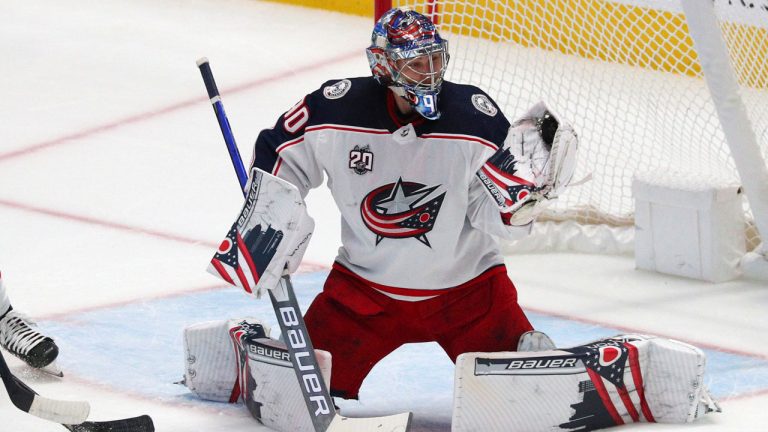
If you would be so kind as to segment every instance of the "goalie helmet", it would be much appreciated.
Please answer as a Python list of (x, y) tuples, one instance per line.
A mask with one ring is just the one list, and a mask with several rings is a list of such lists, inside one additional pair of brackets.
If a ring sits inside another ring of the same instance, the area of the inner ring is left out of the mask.
[(412, 11), (404, 11), (396, 8), (388, 11), (376, 22), (372, 35), (372, 45), (366, 49), (372, 74), (378, 82), (389, 87), (398, 95), (406, 99), (421, 116), (435, 121), (440, 115), (437, 105), (437, 97), (440, 91), (449, 58), (447, 41), (442, 39), (431, 20), (418, 12)]

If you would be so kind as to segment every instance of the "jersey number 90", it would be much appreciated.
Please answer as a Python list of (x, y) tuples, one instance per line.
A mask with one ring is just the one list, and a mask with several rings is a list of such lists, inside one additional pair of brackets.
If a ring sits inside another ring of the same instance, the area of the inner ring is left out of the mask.
[(284, 118), (283, 126), (286, 131), (291, 134), (295, 134), (306, 126), (309, 119), (309, 111), (305, 103), (304, 98), (302, 100), (285, 113)]

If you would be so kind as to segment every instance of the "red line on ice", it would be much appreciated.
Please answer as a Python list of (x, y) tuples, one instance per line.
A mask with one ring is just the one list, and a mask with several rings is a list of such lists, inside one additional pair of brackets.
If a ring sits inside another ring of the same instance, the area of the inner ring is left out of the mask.
[[(110, 131), (124, 126), (138, 123), (164, 115), (182, 110), (198, 104), (209, 102), (208, 96), (204, 94), (201, 81), (201, 96), (179, 102), (163, 107), (128, 116), (114, 121), (33, 144), (25, 147), (0, 154), (0, 163), (68, 143), (100, 133)], [(357, 51), (345, 53), (325, 60), (300, 66), (290, 71), (281, 71), (275, 74), (228, 88), (220, 92), (224, 94), (234, 94), (260, 87), (270, 83), (292, 77), (302, 73), (315, 71), (319, 67), (327, 66), (361, 56), (361, 51)]]

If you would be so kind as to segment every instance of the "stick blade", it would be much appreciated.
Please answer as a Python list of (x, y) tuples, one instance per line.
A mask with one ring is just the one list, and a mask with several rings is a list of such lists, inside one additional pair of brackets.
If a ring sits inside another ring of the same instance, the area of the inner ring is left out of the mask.
[(155, 430), (153, 422), (150, 416), (146, 415), (136, 417), (109, 421), (93, 422), (85, 422), (81, 424), (73, 425), (63, 425), (69, 430), (73, 432), (154, 432)]
[(77, 424), (85, 422), (90, 412), (90, 407), (89, 403), (80, 401), (64, 401), (45, 398), (36, 394), (29, 408), (28, 413), (41, 418), (55, 422), (65, 424)]
[(388, 416), (360, 418), (350, 418), (339, 415), (336, 415), (327, 430), (327, 432), (408, 432), (409, 430), (412, 417), (412, 413), (408, 412)]

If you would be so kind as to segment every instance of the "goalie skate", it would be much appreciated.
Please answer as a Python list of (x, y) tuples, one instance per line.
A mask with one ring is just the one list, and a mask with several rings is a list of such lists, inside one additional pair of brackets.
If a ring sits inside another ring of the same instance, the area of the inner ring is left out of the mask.
[(519, 340), (517, 350), (519, 352), (529, 352), (553, 350), (557, 348), (549, 336), (540, 331), (533, 330), (524, 333)]
[(0, 320), (0, 345), (10, 353), (17, 357), (32, 367), (54, 375), (61, 376), (61, 371), (55, 366), (54, 361), (58, 355), (58, 348), (53, 339), (42, 334), (35, 329), (35, 324), (14, 310), (9, 310)]

